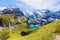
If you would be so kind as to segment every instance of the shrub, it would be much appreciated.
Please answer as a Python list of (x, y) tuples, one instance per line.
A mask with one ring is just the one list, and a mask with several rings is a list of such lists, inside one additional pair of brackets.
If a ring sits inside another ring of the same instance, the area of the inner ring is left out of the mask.
[(7, 40), (5, 39), (9, 38), (9, 28), (5, 27), (4, 26), (1, 32), (0, 30), (0, 39), (3, 40)]

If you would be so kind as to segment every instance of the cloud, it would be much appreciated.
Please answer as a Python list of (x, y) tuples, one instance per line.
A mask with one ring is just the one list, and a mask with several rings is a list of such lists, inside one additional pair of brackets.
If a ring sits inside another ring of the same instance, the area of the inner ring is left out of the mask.
[(60, 6), (60, 2), (59, 4), (60, 1), (58, 0), (12, 0), (15, 1), (15, 2), (17, 6), (26, 8), (29, 7), (37, 9), (48, 9), (57, 10), (55, 9), (59, 10)]

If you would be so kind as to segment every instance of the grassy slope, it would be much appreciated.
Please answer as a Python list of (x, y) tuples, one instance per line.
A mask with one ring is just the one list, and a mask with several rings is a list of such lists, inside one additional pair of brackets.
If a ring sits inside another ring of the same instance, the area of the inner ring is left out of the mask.
[(40, 28), (36, 31), (29, 35), (25, 36), (14, 36), (9, 38), (8, 40), (52, 40), (54, 32), (55, 32), (58, 27), (60, 27), (60, 20), (59, 20), (57, 21), (56, 21), (47, 25), (44, 26)]

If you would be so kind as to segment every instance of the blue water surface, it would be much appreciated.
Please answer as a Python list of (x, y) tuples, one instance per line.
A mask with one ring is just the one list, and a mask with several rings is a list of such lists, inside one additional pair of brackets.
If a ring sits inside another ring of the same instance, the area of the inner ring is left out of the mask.
[(36, 25), (30, 25), (29, 28), (31, 30), (38, 28), (40, 27)]

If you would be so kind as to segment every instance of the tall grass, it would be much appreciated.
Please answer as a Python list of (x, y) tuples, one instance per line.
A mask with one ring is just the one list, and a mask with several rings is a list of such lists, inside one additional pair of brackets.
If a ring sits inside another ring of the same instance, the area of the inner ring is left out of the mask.
[(43, 26), (37, 30), (33, 32), (33, 33), (26, 36), (19, 36), (15, 35), (17, 36), (14, 35), (14, 36), (7, 39), (8, 40), (53, 40), (53, 36), (56, 31), (58, 28), (58, 26), (60, 31), (60, 20), (59, 20), (57, 21), (56, 21), (47, 25)]

